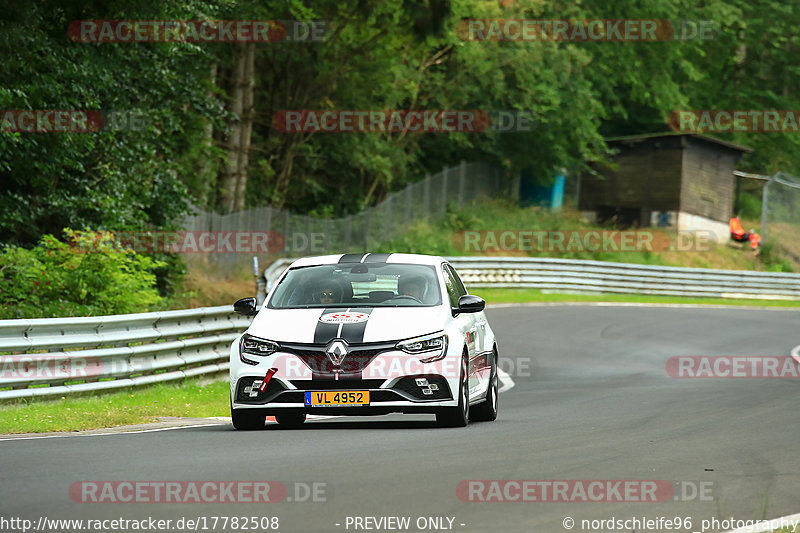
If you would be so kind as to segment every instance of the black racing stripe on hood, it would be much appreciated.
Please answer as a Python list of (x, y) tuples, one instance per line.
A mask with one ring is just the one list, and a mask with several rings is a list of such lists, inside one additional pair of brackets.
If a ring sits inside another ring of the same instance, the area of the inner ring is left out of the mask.
[(343, 254), (341, 258), (339, 259), (338, 263), (359, 263), (365, 254), (361, 253), (362, 254)]
[(371, 253), (367, 255), (364, 261), (365, 263), (369, 262), (380, 263), (386, 263), (391, 253)]
[[(335, 324), (324, 323), (318, 320), (317, 323), (314, 336), (314, 344), (322, 343), (326, 344), (337, 336), (339, 325)], [(312, 366), (312, 381), (319, 380), (333, 380), (335, 376), (321, 371), (325, 362), (321, 360), (315, 362)], [(340, 311), (340, 308), (325, 308), (320, 315), (320, 317), (333, 312)]]
[[(363, 343), (364, 332), (368, 320), (354, 324), (345, 324), (341, 325), (341, 334), (339, 334), (339, 324), (330, 324), (324, 323), (318, 320), (315, 331), (314, 344), (327, 344), (335, 338), (340, 338), (344, 340), (349, 344)], [(312, 368), (312, 381), (319, 380), (335, 380), (337, 374), (323, 371), (327, 364), (325, 361), (319, 360)], [(362, 379), (363, 368), (355, 372), (351, 372), (340, 374), (340, 379)], [(363, 313), (368, 315), (372, 312), (372, 308), (350, 308), (346, 312)], [(342, 312), (341, 308), (327, 308), (322, 311), (320, 317), (333, 312)]]
[[(339, 337), (345, 340), (349, 345), (362, 343), (366, 326), (369, 320), (368, 319), (364, 321), (352, 324), (344, 324), (342, 327), (341, 333)], [(352, 308), (347, 312), (358, 313), (363, 313), (368, 315), (372, 312), (373, 308), (368, 308)]]
[[(337, 324), (324, 323), (318, 320), (317, 321), (313, 342), (316, 344), (326, 344), (337, 336), (339, 325)], [(321, 312), (320, 318), (326, 314), (341, 311), (341, 308), (326, 308)]]

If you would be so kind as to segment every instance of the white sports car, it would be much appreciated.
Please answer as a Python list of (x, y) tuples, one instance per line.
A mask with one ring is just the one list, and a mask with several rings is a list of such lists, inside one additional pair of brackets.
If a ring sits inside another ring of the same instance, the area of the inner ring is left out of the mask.
[(301, 425), (309, 414), (340, 415), (375, 415), (391, 413), (433, 413), (441, 426), (466, 426), (470, 420), (494, 420), (497, 415), (498, 385), (498, 354), (495, 336), (484, 315), (485, 300), (469, 294), (453, 267), (442, 257), (408, 254), (369, 253), (335, 255), (297, 259), (277, 281), (259, 312), (254, 297), (236, 301), (236, 312), (255, 316), (250, 328), (231, 345), (230, 364), (231, 415), (235, 429), (263, 429), (266, 415), (274, 415), (279, 425)]

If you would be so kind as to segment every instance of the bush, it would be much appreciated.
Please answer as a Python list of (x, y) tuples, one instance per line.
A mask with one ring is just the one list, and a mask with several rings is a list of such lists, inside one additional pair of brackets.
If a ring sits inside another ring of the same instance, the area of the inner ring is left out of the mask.
[(755, 194), (747, 192), (742, 192), (739, 196), (735, 208), (735, 212), (743, 219), (748, 219), (759, 220), (761, 216), (762, 201), (761, 197)]
[(166, 263), (113, 245), (111, 233), (81, 233), (66, 229), (65, 235), (69, 244), (60, 241), (51, 235), (45, 235), (32, 250), (9, 245), (0, 251), (0, 318), (25, 318), (104, 315), (151, 311), (163, 308), (166, 301), (159, 295), (155, 270), (166, 268)]

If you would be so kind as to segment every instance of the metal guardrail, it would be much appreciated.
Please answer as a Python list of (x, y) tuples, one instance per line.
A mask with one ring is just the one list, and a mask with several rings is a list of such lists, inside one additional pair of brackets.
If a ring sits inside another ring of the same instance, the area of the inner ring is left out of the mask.
[(0, 321), (0, 384), (0, 400), (28, 397), (48, 397), (85, 392), (96, 392), (174, 380), (197, 375), (227, 371), (230, 344), (250, 323), (251, 319), (234, 313), (231, 305), (175, 311), (93, 317), (6, 320)]
[[(447, 257), (448, 261), (456, 268), (465, 283), (471, 288), (491, 287), (534, 288), (552, 292), (642, 294), (694, 297), (793, 300), (800, 299), (800, 274), (779, 273), (658, 266), (598, 261), (549, 258), (477, 257)], [(264, 272), (268, 292), (292, 260), (280, 258)]]
[(526, 287), (552, 291), (662, 295), (671, 296), (751, 299), (800, 300), (800, 275), (796, 274), (674, 267), (549, 258), (484, 258), (458, 257), (449, 259), (459, 272), (465, 283), (472, 287)]

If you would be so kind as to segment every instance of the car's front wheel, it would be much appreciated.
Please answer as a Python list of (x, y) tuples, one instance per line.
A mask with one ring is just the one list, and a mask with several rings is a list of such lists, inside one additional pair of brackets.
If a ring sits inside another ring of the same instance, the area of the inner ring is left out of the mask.
[(497, 418), (498, 408), (498, 397), (499, 381), (497, 369), (498, 367), (498, 356), (496, 348), (493, 352), (490, 375), (490, 381), (489, 386), (485, 400), (479, 404), (472, 407), (470, 415), (471, 420), (480, 421), (493, 421)]
[(234, 428), (238, 430), (256, 430), (264, 428), (266, 416), (259, 410), (255, 409), (233, 409), (231, 406), (231, 417)]
[(440, 427), (465, 427), (469, 422), (469, 385), (468, 362), (468, 355), (466, 350), (462, 357), (460, 377), (459, 396), (459, 402), (458, 406), (450, 408), (444, 408), (436, 413), (436, 418), (437, 422)]

